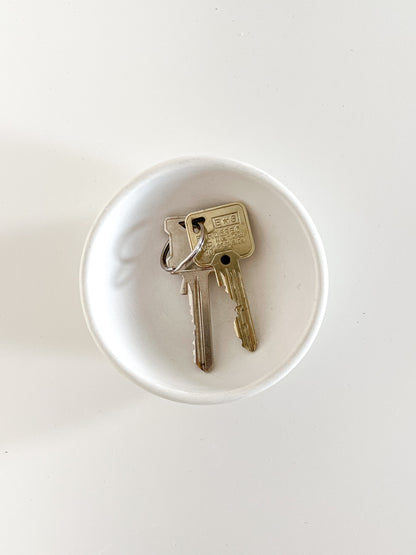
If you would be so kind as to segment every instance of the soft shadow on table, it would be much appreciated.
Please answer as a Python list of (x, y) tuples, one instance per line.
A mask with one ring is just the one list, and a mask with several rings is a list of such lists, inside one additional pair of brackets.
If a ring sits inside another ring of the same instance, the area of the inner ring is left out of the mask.
[(82, 425), (91, 419), (139, 400), (142, 395), (141, 390), (119, 374), (93, 342), (85, 325), (79, 298), (78, 273), (83, 243), (97, 212), (102, 206), (130, 177), (100, 161), (25, 140), (14, 137), (0, 137), (1, 160), (0, 177), (4, 188), (2, 209), (17, 214), (10, 225), (0, 225), (0, 250), (2, 258), (0, 328), (0, 450), (5, 442)]

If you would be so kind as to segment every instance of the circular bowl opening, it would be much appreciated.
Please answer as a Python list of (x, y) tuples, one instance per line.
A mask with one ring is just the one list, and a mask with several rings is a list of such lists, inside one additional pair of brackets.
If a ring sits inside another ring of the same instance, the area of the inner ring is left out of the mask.
[[(163, 163), (145, 172), (113, 198), (97, 219), (87, 239), (82, 258), (80, 280), (82, 305), (89, 329), (97, 343), (119, 368), (140, 385), (156, 394), (173, 400), (192, 403), (219, 403), (253, 395), (273, 385), (298, 364), (310, 347), (318, 332), (326, 306), (328, 284), (325, 254), (317, 231), (310, 217), (297, 199), (273, 177), (248, 165), (236, 161), (210, 158), (185, 158)], [(159, 266), (160, 253), (167, 236), (163, 230), (164, 219), (169, 216), (185, 216), (190, 212), (236, 201), (244, 203), (247, 208), (256, 247), (252, 256), (240, 262), (258, 340), (258, 349), (251, 353), (243, 349), (232, 328), (235, 315), (233, 302), (211, 275), (210, 287), (213, 335), (214, 366), (210, 373), (204, 373), (193, 363), (192, 326), (187, 296), (180, 295), (181, 276), (165, 273)]]

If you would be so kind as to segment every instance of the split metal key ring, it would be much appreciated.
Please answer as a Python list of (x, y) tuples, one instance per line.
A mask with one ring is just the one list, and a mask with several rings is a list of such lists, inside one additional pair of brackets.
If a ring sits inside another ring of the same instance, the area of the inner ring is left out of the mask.
[(168, 267), (166, 260), (169, 253), (170, 248), (169, 243), (169, 239), (165, 244), (162, 250), (160, 258), (160, 262), (162, 269), (172, 274), (178, 273), (182, 270), (187, 268), (194, 260), (201, 250), (204, 242), (206, 233), (205, 228), (203, 224), (201, 225), (197, 222), (195, 222), (195, 226), (199, 228), (201, 232), (201, 235), (194, 249), (190, 252), (186, 258), (181, 261), (176, 268)]

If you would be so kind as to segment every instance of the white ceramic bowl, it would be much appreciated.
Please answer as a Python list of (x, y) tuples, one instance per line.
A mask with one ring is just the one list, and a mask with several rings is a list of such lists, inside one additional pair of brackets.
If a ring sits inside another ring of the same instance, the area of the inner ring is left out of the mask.
[[(274, 178), (251, 166), (231, 160), (199, 157), (172, 160), (151, 168), (138, 177), (109, 203), (97, 219), (87, 239), (82, 259), (80, 280), (82, 304), (89, 329), (97, 343), (116, 365), (141, 386), (163, 397), (189, 403), (219, 403), (249, 396), (268, 388), (287, 374), (306, 354), (317, 334), (326, 306), (328, 283), (325, 253), (316, 228), (300, 202)], [(224, 290), (218, 288), (213, 275), (211, 285), (214, 367), (210, 373), (204, 373), (193, 364), (192, 327), (187, 297), (179, 294), (181, 278), (164, 272), (159, 265), (160, 252), (167, 237), (163, 230), (164, 217), (186, 215), (192, 211), (240, 200), (247, 206), (256, 246), (255, 254), (240, 262), (258, 338), (258, 348), (254, 353), (243, 349), (233, 330), (234, 307)]]

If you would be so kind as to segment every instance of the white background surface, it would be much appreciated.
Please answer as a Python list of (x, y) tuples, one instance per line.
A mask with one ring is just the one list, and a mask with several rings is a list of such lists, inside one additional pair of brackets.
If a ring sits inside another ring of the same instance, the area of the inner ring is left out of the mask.
[[(415, 554), (414, 515), (416, 449), (414, 439), (415, 416), (414, 285), (415, 190), (414, 186), (415, 76), (414, 2), (188, 1), (25, 1), (0, 3), (1, 122), (1, 240), (0, 509), (0, 552), (6, 554), (147, 554), (285, 554)], [(300, 198), (315, 220), (327, 250), (331, 282), (327, 316), (317, 342), (303, 362), (277, 386), (249, 400), (223, 406), (195, 407), (176, 404), (149, 395), (122, 377), (98, 351), (85, 329), (78, 297), (78, 265), (84, 238), (97, 212), (110, 197), (144, 168), (163, 159), (186, 154), (209, 154), (237, 158), (262, 168), (281, 180)]]

